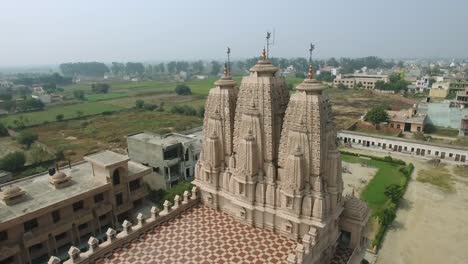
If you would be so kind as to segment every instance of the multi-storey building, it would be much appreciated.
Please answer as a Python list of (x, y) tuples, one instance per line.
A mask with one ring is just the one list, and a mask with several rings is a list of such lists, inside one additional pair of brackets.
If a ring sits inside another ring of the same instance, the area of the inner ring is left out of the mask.
[(334, 85), (336, 86), (340, 84), (344, 85), (348, 88), (353, 88), (374, 89), (375, 87), (375, 83), (378, 81), (388, 82), (388, 76), (386, 75), (379, 75), (359, 74), (355, 74), (341, 75), (339, 74), (334, 80)]
[(201, 145), (202, 132), (199, 131), (192, 134), (187, 135), (175, 133), (161, 135), (145, 132), (128, 136), (127, 141), (129, 157), (134, 161), (142, 163), (142, 164), (153, 168), (153, 174), (149, 177), (145, 177), (145, 181), (150, 185), (152, 189), (169, 188), (177, 183), (181, 180), (192, 180), (194, 173), (194, 168), (199, 156)]
[(50, 169), (48, 173), (39, 174), (1, 185), (0, 198), (0, 264), (45, 263), (51, 255), (66, 257), (68, 249), (73, 245), (79, 248), (86, 244), (90, 236), (100, 237), (110, 226), (115, 227), (117, 222), (129, 217), (132, 208), (139, 205), (147, 194), (142, 182), (143, 177), (151, 173), (151, 169), (135, 162), (130, 161), (127, 156), (108, 151), (105, 151), (85, 157), (85, 161), (60, 169)]

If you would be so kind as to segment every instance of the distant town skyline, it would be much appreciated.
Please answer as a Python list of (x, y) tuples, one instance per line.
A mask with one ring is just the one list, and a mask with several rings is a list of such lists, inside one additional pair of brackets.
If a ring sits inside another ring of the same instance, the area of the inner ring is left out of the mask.
[(0, 34), (0, 66), (52, 65), (66, 62), (89, 61), (142, 61), (195, 60), (224, 59), (226, 46), (232, 47), (232, 59), (258, 56), (265, 45), (266, 31), (275, 31), (275, 42), (271, 49), (271, 57), (308, 57), (309, 42), (316, 44), (314, 58), (379, 56), (385, 58), (431, 58), (435, 57), (454, 58), (467, 56), (468, 36), (468, 17), (464, 14), (468, 7), (468, 2), (460, 0), (448, 0), (443, 2), (432, 0), (395, 1), (387, 2), (366, 0), (352, 1), (339, 0), (330, 2), (320, 1), (239, 1), (221, 2), (212, 0), (202, 1), (96, 1), (84, 0), (75, 2), (54, 0), (36, 1), (6, 1), (0, 5), (2, 10)]

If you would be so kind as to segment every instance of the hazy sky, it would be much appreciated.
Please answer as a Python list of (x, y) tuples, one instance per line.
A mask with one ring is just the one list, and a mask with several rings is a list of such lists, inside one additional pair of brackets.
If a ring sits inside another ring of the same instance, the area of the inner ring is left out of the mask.
[(354, 57), (372, 55), (384, 57), (468, 57), (468, 0), (462, 0), (313, 0), (295, 1), (289, 0), (251, 1), (237, 0), (223, 1), (185, 0), (127, 0), (0, 0), (0, 65), (55, 64), (74, 61), (147, 61), (181, 59), (224, 59), (225, 46), (232, 47), (232, 56), (242, 58), (258, 56), (265, 42), (265, 32), (274, 28), (276, 32), (276, 42), (271, 51), (272, 56), (296, 57), (306, 55), (310, 41), (316, 43), (316, 57)]

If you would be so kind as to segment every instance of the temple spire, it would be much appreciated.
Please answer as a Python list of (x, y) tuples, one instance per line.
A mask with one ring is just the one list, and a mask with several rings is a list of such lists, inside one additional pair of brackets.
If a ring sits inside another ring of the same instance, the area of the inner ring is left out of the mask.
[(262, 59), (264, 62), (267, 58), (267, 54), (265, 48), (263, 48), (262, 53)]

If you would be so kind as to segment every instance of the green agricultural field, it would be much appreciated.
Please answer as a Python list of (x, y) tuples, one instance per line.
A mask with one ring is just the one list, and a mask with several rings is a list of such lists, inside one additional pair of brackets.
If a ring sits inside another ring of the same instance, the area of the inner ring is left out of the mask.
[(109, 112), (118, 111), (124, 108), (113, 105), (96, 102), (90, 102), (88, 103), (81, 103), (72, 105), (62, 106), (55, 106), (41, 111), (17, 114), (12, 115), (8, 115), (0, 119), (0, 121), (7, 126), (10, 126), (14, 128), (18, 127), (17, 123), (18, 121), (23, 122), (25, 126), (29, 126), (33, 125), (42, 124), (48, 122), (52, 122), (56, 121), (56, 116), (60, 114), (64, 114), (64, 120), (78, 117), (78, 113), (81, 112), (83, 116), (87, 116), (99, 114), (105, 112)]
[(104, 94), (94, 94), (86, 95), (86, 100), (90, 102), (94, 102), (106, 100), (110, 100), (115, 99), (128, 97), (128, 94), (126, 93), (108, 93)]
[(342, 154), (342, 160), (351, 163), (357, 163), (366, 164), (369, 166), (377, 168), (378, 170), (376, 174), (366, 187), (361, 195), (361, 198), (366, 201), (370, 208), (374, 211), (380, 209), (385, 203), (388, 199), (384, 193), (386, 187), (392, 184), (396, 184), (400, 185), (405, 180), (405, 176), (398, 169), (402, 166), (387, 162), (361, 158), (349, 155)]

